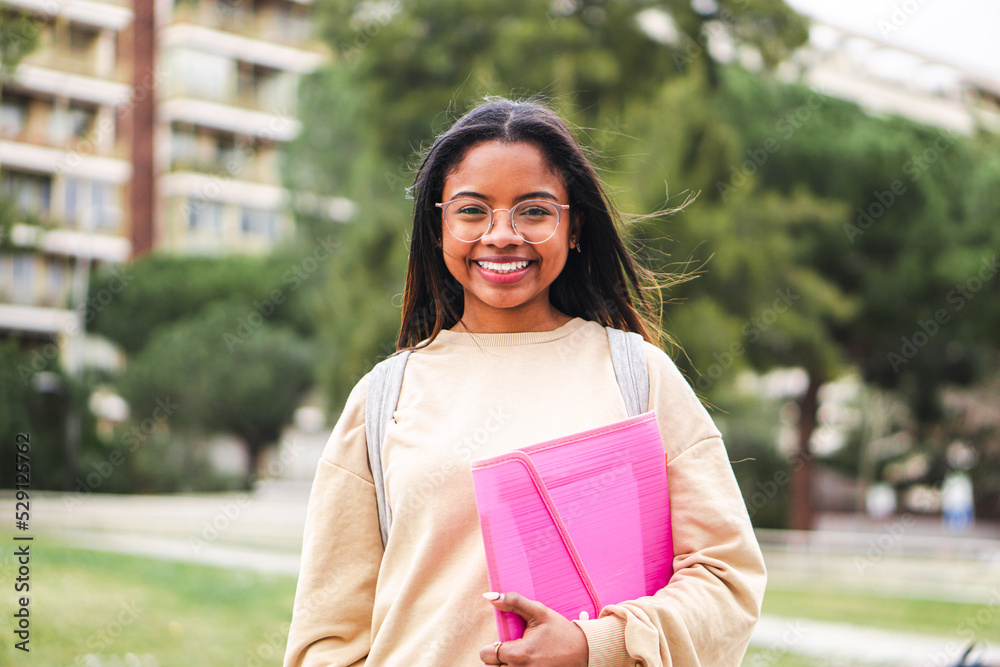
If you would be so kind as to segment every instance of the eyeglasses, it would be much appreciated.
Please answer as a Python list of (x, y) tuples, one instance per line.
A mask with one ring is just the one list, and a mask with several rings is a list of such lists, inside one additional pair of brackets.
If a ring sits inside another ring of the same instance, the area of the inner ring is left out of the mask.
[(450, 201), (434, 204), (442, 210), (442, 216), (448, 229), (457, 240), (468, 243), (477, 242), (490, 232), (494, 224), (496, 211), (508, 211), (512, 229), (521, 239), (530, 244), (541, 244), (554, 236), (560, 222), (561, 212), (570, 208), (569, 204), (558, 204), (545, 200), (528, 200), (520, 202), (510, 209), (493, 209), (481, 201), (470, 198), (458, 198)]

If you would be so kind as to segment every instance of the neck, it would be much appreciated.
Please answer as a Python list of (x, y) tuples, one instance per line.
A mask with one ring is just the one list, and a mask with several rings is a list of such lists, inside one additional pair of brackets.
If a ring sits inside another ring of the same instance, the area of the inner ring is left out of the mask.
[(456, 325), (451, 328), (452, 331), (474, 333), (511, 333), (552, 331), (564, 325), (574, 319), (553, 307), (550, 312), (533, 314), (511, 313), (485, 319), (463, 316)]

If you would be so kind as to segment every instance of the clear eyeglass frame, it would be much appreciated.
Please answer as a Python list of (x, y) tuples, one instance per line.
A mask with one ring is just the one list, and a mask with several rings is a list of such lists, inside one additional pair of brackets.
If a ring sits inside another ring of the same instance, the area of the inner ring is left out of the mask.
[[(570, 204), (560, 204), (544, 199), (535, 199), (519, 202), (510, 209), (492, 208), (480, 200), (470, 197), (459, 197), (449, 201), (436, 203), (435, 206), (442, 209), (442, 218), (449, 231), (456, 240), (466, 243), (476, 243), (491, 232), (496, 221), (495, 212), (500, 211), (508, 212), (511, 226), (516, 235), (525, 242), (534, 245), (543, 243), (553, 238), (561, 223), (561, 212), (570, 209)], [(447, 210), (450, 205), (460, 201), (473, 202), (481, 206), (486, 210), (490, 211), (490, 217), (489, 222), (485, 230), (478, 238), (470, 240), (463, 239), (456, 235), (447, 221)], [(514, 211), (532, 204), (542, 204), (556, 208), (557, 222), (550, 235), (539, 241), (531, 241), (524, 237), (514, 221)]]

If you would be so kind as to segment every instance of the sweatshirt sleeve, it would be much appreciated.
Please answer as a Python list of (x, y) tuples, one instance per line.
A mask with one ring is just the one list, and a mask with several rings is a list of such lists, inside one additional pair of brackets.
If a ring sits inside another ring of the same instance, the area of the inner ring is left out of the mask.
[(374, 486), (368, 462), (365, 428), (365, 398), (367, 382), (363, 379), (352, 392), (334, 429), (318, 465), (309, 501), (304, 533), (301, 565), (283, 667), (307, 667), (317, 665), (344, 667), (363, 664), (370, 648), (372, 619), (376, 582), (382, 554)]
[(650, 596), (605, 607), (597, 619), (577, 622), (587, 636), (591, 667), (646, 666), (654, 667), (739, 666), (760, 613), (766, 580), (763, 559), (719, 432), (685, 379), (662, 350), (647, 345), (650, 380), (650, 406), (655, 408), (667, 455), (674, 552), (674, 574), (667, 586)]

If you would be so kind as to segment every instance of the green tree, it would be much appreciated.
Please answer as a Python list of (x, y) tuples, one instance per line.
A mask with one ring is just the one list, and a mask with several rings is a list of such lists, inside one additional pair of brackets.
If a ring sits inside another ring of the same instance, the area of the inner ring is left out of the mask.
[(732, 74), (726, 81), (736, 104), (722, 106), (727, 124), (743, 138), (743, 158), (772, 141), (778, 144), (740, 188), (791, 194), (801, 188), (841, 205), (834, 224), (810, 226), (810, 248), (800, 262), (820, 275), (854, 306), (848, 317), (826, 321), (825, 338), (834, 342), (844, 362), (858, 369), (867, 381), (902, 393), (915, 416), (917, 446), (942, 453), (944, 445), (938, 424), (945, 417), (940, 398), (945, 386), (972, 382), (997, 368), (996, 314), (987, 306), (998, 290), (997, 281), (981, 280), (1000, 247), (995, 221), (998, 213), (997, 137), (982, 133), (974, 141), (904, 119), (869, 117), (852, 104), (823, 97), (805, 88)]
[[(308, 338), (314, 331), (311, 309), (316, 289), (324, 272), (319, 263), (304, 265), (304, 258), (310, 256), (302, 246), (285, 246), (270, 254), (258, 256), (232, 255), (221, 257), (194, 257), (154, 254), (147, 255), (131, 263), (102, 269), (91, 281), (85, 316), (90, 330), (111, 339), (130, 354), (141, 351), (158, 330), (199, 311), (211, 303), (237, 298), (245, 307), (238, 317), (244, 320), (255, 312), (270, 323), (282, 323)], [(235, 318), (230, 327), (235, 330), (241, 323)], [(328, 257), (329, 251), (324, 250), (320, 257)], [(311, 248), (322, 248), (318, 243)]]
[[(0, 10), (0, 100), (5, 86), (12, 80), (19, 64), (28, 55), (37, 48), (41, 24), (32, 18), (3, 6)], [(9, 247), (9, 229), (18, 222), (27, 222), (38, 223), (37, 219), (22, 212), (7, 192), (1, 192), (0, 197), (0, 249)]]
[[(319, 25), (338, 58), (329, 72), (317, 74), (302, 86), (303, 133), (286, 158), (291, 188), (322, 190), (354, 199), (359, 207), (351, 226), (370, 226), (374, 229), (344, 231), (341, 257), (327, 290), (328, 306), (320, 324), (327, 378), (323, 383), (335, 406), (344, 399), (353, 379), (390, 350), (398, 328), (398, 297), (403, 285), (404, 241), (410, 215), (403, 194), (412, 180), (413, 156), (464, 111), (486, 95), (529, 96), (542, 93), (565, 116), (578, 124), (585, 143), (590, 135), (603, 145), (619, 130), (628, 107), (647, 104), (665, 82), (677, 78), (703, 79), (712, 72), (706, 42), (712, 30), (726, 30), (739, 43), (758, 47), (766, 64), (806, 40), (805, 22), (782, 3), (769, 0), (719, 1), (716, 14), (701, 15), (679, 0), (657, 3), (639, 2), (519, 0), (512, 5), (472, 5), (465, 1), (364, 4), (338, 0), (317, 6)], [(663, 39), (642, 26), (651, 12), (673, 16), (676, 35)]]
[(2, 94), (3, 86), (11, 80), (17, 67), (24, 58), (37, 48), (41, 26), (40, 22), (18, 11), (13, 11), (6, 7), (0, 10), (0, 94)]
[(248, 454), (250, 481), (256, 473), (259, 456), (265, 447), (277, 440), (283, 427), (289, 423), (310, 383), (314, 356), (311, 346), (288, 327), (277, 324), (261, 325), (245, 333), (237, 332), (238, 322), (251, 314), (241, 300), (210, 303), (195, 315), (158, 329), (141, 351), (133, 356), (118, 383), (134, 414), (153, 414), (165, 404), (172, 405), (169, 426), (187, 434), (222, 432), (234, 434), (243, 440)]
[(646, 248), (646, 261), (667, 271), (678, 259), (703, 268), (697, 279), (672, 288), (670, 295), (677, 303), (666, 306), (667, 327), (683, 345), (682, 363), (696, 389), (712, 401), (733, 399), (727, 390), (741, 369), (765, 371), (776, 366), (799, 366), (808, 372), (808, 388), (799, 398), (799, 448), (792, 471), (792, 524), (803, 529), (811, 524), (809, 495), (813, 462), (808, 446), (817, 421), (817, 389), (845, 369), (846, 361), (835, 331), (851, 320), (860, 307), (855, 298), (816, 265), (814, 259), (828, 237), (837, 233), (846, 216), (846, 205), (834, 197), (819, 197), (804, 186), (777, 189), (762, 183), (756, 174), (781, 154), (775, 130), (755, 143), (738, 121), (747, 113), (756, 118), (780, 118), (783, 111), (778, 105), (750, 109), (740, 95), (739, 83), (749, 81), (765, 86), (764, 78), (730, 68), (721, 70), (716, 87), (691, 77), (666, 84), (653, 104), (637, 104), (622, 121), (632, 135), (640, 136), (649, 149), (636, 151), (636, 140), (624, 137), (614, 149), (625, 157), (612, 180), (620, 191), (632, 193), (632, 210), (654, 210), (665, 205), (663, 174), (671, 175), (671, 191), (698, 192), (698, 198), (680, 214), (644, 221), (639, 236)]

